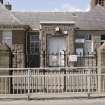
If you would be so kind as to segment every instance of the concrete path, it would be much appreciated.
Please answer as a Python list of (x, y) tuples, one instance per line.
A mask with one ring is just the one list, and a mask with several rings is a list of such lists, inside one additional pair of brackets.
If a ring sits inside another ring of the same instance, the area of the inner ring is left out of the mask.
[(98, 99), (73, 99), (59, 100), (33, 100), (29, 101), (25, 100), (0, 100), (0, 105), (105, 105), (105, 99), (104, 98), (100, 98)]

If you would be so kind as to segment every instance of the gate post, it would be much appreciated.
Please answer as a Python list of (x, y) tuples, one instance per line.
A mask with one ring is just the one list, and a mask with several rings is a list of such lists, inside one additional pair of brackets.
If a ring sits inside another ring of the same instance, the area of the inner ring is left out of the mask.
[(64, 69), (64, 92), (66, 92), (66, 69)]
[(47, 70), (43, 69), (44, 81), (44, 92), (47, 92), (46, 85), (46, 78), (45, 73), (46, 75), (46, 71)]
[[(7, 46), (9, 45), (4, 44), (0, 44), (0, 68), (11, 68), (12, 67), (11, 62), (12, 62), (11, 59), (12, 59), (11, 56), (11, 49)], [(2, 89), (0, 93), (1, 94), (5, 94), (3, 93), (7, 94), (10, 94), (11, 90), (11, 88), (9, 84), (11, 84), (11, 81), (9, 81), (9, 78), (1, 78), (4, 80), (0, 81), (0, 89)], [(7, 69), (9, 70), (0, 70), (0, 76), (6, 75), (6, 76), (10, 75), (10, 71), (12, 70)]]
[(31, 73), (31, 69), (28, 69), (27, 79), (28, 81), (28, 95), (27, 100), (30, 100), (30, 83)]
[(104, 62), (103, 62), (102, 58), (104, 58), (104, 56), (102, 54), (103, 49), (100, 47), (99, 49), (98, 47), (97, 54), (97, 59), (98, 63), (97, 61), (98, 69), (97, 67), (98, 79), (98, 93), (100, 94), (102, 89), (101, 84), (102, 86), (101, 82), (103, 82), (101, 80), (102, 76), (101, 78), (102, 74), (101, 76), (102, 72), (102, 67), (100, 66), (102, 66)]
[(102, 70), (101, 66), (98, 66), (98, 93), (100, 94), (102, 89), (101, 85), (102, 85), (101, 81), (102, 83), (102, 80), (101, 77), (102, 79), (101, 75), (102, 77), (101, 72), (101, 68)]
[(91, 73), (89, 72), (91, 72), (89, 68), (88, 70), (87, 81), (88, 85), (87, 83), (88, 87), (87, 85), (88, 89), (88, 94), (87, 92), (88, 98), (89, 100), (90, 96), (90, 91), (91, 93), (90, 89), (91, 91), (91, 85), (90, 87), (91, 83), (90, 85), (91, 77)]

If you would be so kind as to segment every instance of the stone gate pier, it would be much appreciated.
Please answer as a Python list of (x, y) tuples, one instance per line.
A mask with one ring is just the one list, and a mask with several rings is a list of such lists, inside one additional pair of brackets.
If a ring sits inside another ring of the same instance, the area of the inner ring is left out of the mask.
[[(0, 44), (0, 67), (1, 69), (4, 68), (10, 68), (12, 64), (11, 63), (11, 51), (9, 47), (5, 44)], [(10, 78), (6, 77), (8, 78), (2, 78), (4, 77), (0, 78), (0, 93), (2, 94), (6, 94), (10, 93)], [(0, 76), (5, 76), (8, 75), (6, 76), (10, 75), (10, 70), (4, 70), (0, 70)]]

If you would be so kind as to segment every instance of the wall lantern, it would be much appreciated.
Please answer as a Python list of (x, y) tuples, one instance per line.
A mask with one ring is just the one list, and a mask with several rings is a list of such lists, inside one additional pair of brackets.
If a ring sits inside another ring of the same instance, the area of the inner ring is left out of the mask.
[(62, 32), (66, 35), (68, 34), (68, 31), (66, 31)]
[(55, 29), (56, 32), (59, 32), (60, 30), (61, 29), (57, 26)]

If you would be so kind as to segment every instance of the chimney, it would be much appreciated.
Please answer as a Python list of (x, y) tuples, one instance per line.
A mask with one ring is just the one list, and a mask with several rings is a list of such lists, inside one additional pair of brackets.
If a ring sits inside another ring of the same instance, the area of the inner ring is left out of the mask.
[(8, 10), (12, 10), (12, 6), (8, 1), (6, 4), (5, 2), (5, 6)]
[(1, 4), (3, 4), (3, 0), (0, 0)]

